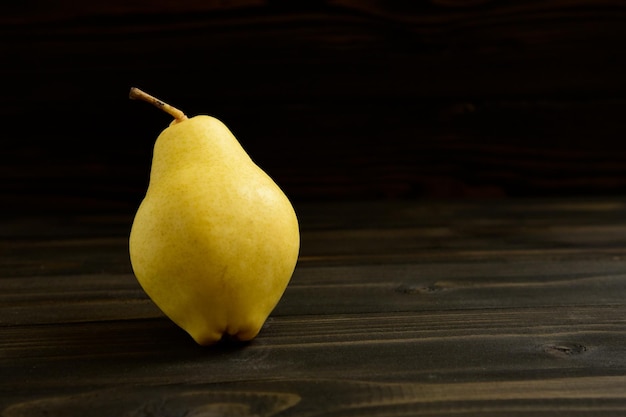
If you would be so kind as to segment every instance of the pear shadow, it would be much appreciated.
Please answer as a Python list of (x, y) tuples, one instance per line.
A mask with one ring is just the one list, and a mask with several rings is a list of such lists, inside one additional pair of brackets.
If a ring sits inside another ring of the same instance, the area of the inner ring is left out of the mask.
[(46, 326), (37, 335), (37, 344), (31, 347), (33, 356), (55, 361), (62, 359), (67, 363), (84, 363), (95, 367), (100, 365), (110, 369), (115, 367), (144, 366), (166, 363), (173, 364), (192, 361), (243, 355), (248, 351), (257, 349), (261, 346), (255, 340), (244, 342), (227, 337), (212, 345), (202, 346), (195, 342), (191, 336), (166, 317), (124, 320), (100, 321), (65, 324), (61, 326)]
[(242, 341), (226, 333), (218, 342), (212, 345), (204, 346), (200, 346), (204, 348), (226, 353), (239, 351), (253, 345), (253, 340), (247, 341)]
[[(160, 360), (171, 360), (209, 357), (235, 354), (251, 348), (255, 345), (254, 341), (240, 341), (227, 334), (216, 343), (209, 345), (200, 345), (186, 332), (166, 317), (150, 319), (117, 322), (110, 326), (105, 326), (105, 333), (111, 341), (108, 352), (122, 355), (139, 356), (143, 358), (156, 358)], [(120, 341), (129, 341), (133, 343), (120, 345)]]
[[(38, 386), (43, 387), (41, 395), (45, 396), (61, 394), (76, 389), (81, 392), (92, 390), (106, 389), (117, 386), (140, 386), (204, 384), (238, 380), (254, 380), (264, 378), (269, 370), (277, 369), (276, 359), (262, 340), (243, 342), (226, 338), (211, 346), (200, 346), (187, 333), (165, 317), (151, 317), (153, 318), (72, 323), (60, 325), (32, 326), (19, 342), (25, 346), (12, 356), (4, 358), (8, 364), (7, 375), (21, 372), (25, 369), (36, 369)], [(31, 390), (30, 379), (16, 380), (13, 385), (15, 390)]]

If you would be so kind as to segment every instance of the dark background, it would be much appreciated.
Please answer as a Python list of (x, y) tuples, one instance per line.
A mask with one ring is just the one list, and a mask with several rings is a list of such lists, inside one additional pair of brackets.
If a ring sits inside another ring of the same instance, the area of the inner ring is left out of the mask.
[(0, 206), (4, 213), (83, 211), (133, 213), (146, 191), (153, 141), (171, 118), (146, 104), (127, 100), (129, 87), (138, 86), (192, 115), (210, 114), (224, 120), (258, 164), (274, 178), (294, 201), (364, 199), (442, 199), (618, 195), (626, 192), (626, 5), (623, 1), (575, 0), (462, 1), (458, 0), (406, 1), (347, 0), (307, 1), (230, 0), (45, 2), (32, 0), (3, 5), (0, 15), (0, 108), (3, 117), (0, 159)]

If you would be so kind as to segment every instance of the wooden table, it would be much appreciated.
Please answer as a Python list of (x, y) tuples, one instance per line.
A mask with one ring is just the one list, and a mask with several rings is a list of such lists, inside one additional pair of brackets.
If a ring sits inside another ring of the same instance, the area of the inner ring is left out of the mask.
[(302, 226), (302, 249), (299, 264), (286, 293), (256, 340), (248, 344), (201, 347), (160, 313), (141, 290), (131, 272), (127, 251), (127, 237), (132, 217), (122, 214), (91, 215), (3, 216), (0, 225), (0, 411), (1, 417), (46, 416), (207, 416), (219, 415), (294, 416), (499, 416), (626, 416), (626, 199), (522, 200), (439, 202), (366, 202), (297, 204)]

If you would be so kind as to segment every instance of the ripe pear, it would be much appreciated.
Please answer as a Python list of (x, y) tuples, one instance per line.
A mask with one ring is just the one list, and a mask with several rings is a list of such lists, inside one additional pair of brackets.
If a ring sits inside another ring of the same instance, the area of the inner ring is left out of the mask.
[(255, 337), (282, 296), (291, 278), (297, 261), (300, 241), (298, 221), (291, 203), (274, 181), (254, 163), (228, 128), (216, 118), (203, 115), (188, 118), (180, 111), (137, 89), (131, 89), (131, 97), (149, 101), (177, 118), (159, 135), (155, 144), (148, 188), (133, 221), (129, 241), (130, 259), (135, 276), (144, 290), (165, 315), (190, 334), (199, 345), (211, 345), (225, 337), (247, 342)]

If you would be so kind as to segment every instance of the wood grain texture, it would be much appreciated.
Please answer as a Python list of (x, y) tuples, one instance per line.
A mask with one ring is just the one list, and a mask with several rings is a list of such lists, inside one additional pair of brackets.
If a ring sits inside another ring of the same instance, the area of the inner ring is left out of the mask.
[(0, 53), (4, 58), (0, 73), (0, 111), (9, 122), (4, 125), (0, 158), (0, 206), (4, 212), (38, 211), (41, 206), (57, 211), (105, 208), (127, 213), (133, 212), (145, 190), (154, 138), (170, 121), (147, 106), (127, 102), (128, 87), (136, 84), (193, 114), (213, 113), (229, 125), (256, 161), (284, 186), (289, 195), (301, 201), (376, 198), (619, 195), (626, 191), (626, 123), (623, 116), (626, 105), (626, 59), (621, 51), (626, 40), (626, 10), (623, 2), (614, 0), (504, 1), (303, 1), (235, 0), (226, 2), (185, 0), (178, 2), (152, 2), (92, 1), (79, 5), (66, 1), (49, 4), (25, 1), (7, 7), (0, 18)]
[(256, 339), (248, 344), (221, 344), (211, 348), (199, 347), (152, 304), (133, 278), (128, 259), (126, 233), (131, 218), (125, 215), (44, 217), (16, 216), (0, 220), (0, 416), (168, 415), (395, 416), (401, 415), (530, 416), (540, 415), (621, 416), (626, 412), (626, 257), (626, 202), (620, 199), (507, 200), (494, 202), (369, 202), (301, 203), (296, 206), (302, 225), (302, 251), (300, 261), (286, 293)]

